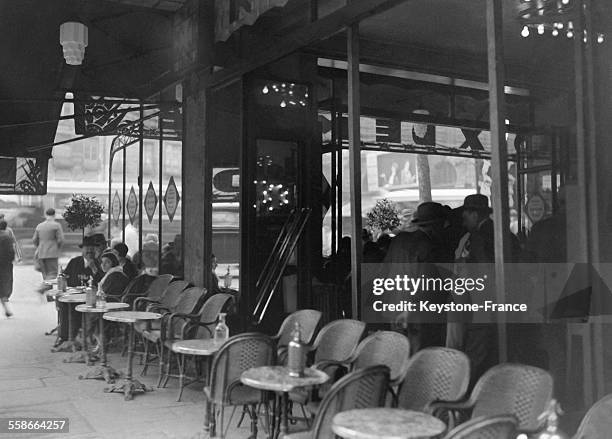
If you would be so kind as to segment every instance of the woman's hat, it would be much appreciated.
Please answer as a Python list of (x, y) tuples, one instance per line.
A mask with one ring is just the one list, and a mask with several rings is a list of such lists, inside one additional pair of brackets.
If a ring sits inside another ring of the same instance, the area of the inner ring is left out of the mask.
[(481, 212), (492, 213), (493, 211), (489, 206), (488, 197), (482, 194), (472, 194), (465, 197), (464, 202), (462, 208), (464, 210), (469, 210)]
[(115, 266), (119, 265), (119, 262), (117, 257), (114, 252), (110, 251), (106, 251), (101, 255), (100, 259), (105, 258), (109, 259), (112, 263), (114, 267)]
[(439, 203), (435, 202), (425, 202), (420, 204), (417, 208), (416, 212), (411, 222), (417, 225), (425, 225), (443, 221), (447, 218), (448, 212), (446, 208)]

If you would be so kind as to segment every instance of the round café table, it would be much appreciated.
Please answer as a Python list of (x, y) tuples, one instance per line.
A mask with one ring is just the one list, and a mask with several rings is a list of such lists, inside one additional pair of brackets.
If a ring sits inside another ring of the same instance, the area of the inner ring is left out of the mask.
[[(242, 373), (240, 380), (244, 384), (262, 390), (272, 391), (280, 395), (280, 410), (275, 410), (275, 421), (270, 429), (270, 438), (286, 435), (288, 431), (288, 418), (289, 392), (297, 388), (314, 386), (322, 384), (328, 381), (329, 377), (325, 372), (312, 368), (305, 368), (303, 376), (297, 377), (293, 377), (289, 375), (289, 368), (285, 366), (264, 366), (249, 369)], [(279, 430), (276, 429), (276, 423), (280, 426)]]
[(346, 411), (336, 414), (332, 421), (332, 429), (335, 434), (345, 439), (420, 439), (438, 436), (446, 430), (446, 425), (442, 421), (435, 417), (421, 412), (396, 408), (365, 408)]
[[(69, 288), (65, 291), (60, 290), (50, 284), (46, 284), (51, 288), (44, 292), (48, 302), (52, 301), (56, 301), (56, 309), (57, 307), (57, 298), (62, 295), (67, 294), (72, 294), (81, 293), (82, 291), (75, 288)], [(58, 322), (55, 328), (54, 328), (49, 331), (45, 332), (45, 335), (51, 335), (57, 332), (59, 328), (59, 312), (58, 315)], [(59, 339), (59, 335), (57, 335), (57, 339)]]
[(160, 319), (162, 315), (157, 313), (137, 311), (115, 311), (113, 312), (108, 312), (103, 315), (103, 319), (111, 321), (129, 324), (128, 355), (127, 373), (122, 383), (111, 386), (104, 389), (105, 393), (115, 392), (124, 394), (124, 400), (132, 400), (135, 392), (140, 391), (145, 392), (153, 390), (133, 378), (134, 334), (134, 323), (139, 321), (154, 320)]
[[(107, 359), (105, 347), (105, 342), (104, 319), (99, 317), (99, 326), (100, 340), (99, 338), (101, 364), (79, 376), (79, 379), (103, 379), (109, 384), (114, 382), (119, 375), (114, 369), (107, 364)], [(76, 311), (81, 312), (83, 319), (82, 323), (84, 338), (84, 349), (87, 353), (86, 342), (87, 338), (86, 334), (87, 322), (87, 315), (92, 313), (99, 314), (121, 309), (129, 308), (131, 306), (126, 303), (116, 303), (108, 303), (103, 307), (90, 307), (84, 304), (76, 305)], [(88, 356), (88, 365), (90, 365), (90, 359)]]
[[(179, 354), (178, 361), (179, 373), (178, 377), (179, 381), (179, 391), (177, 401), (180, 401), (184, 387), (198, 381), (197, 377), (191, 381), (186, 383), (185, 381), (185, 356), (189, 355), (194, 356), (199, 356), (207, 358), (206, 376), (208, 377), (210, 370), (210, 363), (214, 355), (224, 343), (211, 339), (193, 339), (177, 341), (173, 343), (171, 348), (172, 352)], [(168, 377), (168, 373), (163, 384), (165, 387)], [(205, 419), (205, 427), (208, 423)]]
[[(66, 303), (70, 306), (68, 322), (68, 340), (56, 348), (52, 348), (52, 352), (76, 352), (78, 349), (78, 343), (75, 341), (73, 331), (73, 315), (71, 307), (77, 304), (86, 302), (86, 294), (63, 294), (56, 297), (59, 302)], [(77, 355), (74, 359), (68, 359), (64, 362), (85, 362), (86, 360), (81, 359), (81, 355)]]

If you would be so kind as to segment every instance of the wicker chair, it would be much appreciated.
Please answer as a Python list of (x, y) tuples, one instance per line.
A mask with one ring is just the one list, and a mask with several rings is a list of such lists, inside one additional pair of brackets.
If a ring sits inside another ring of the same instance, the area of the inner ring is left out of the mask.
[[(167, 285), (160, 293), (161, 283), (157, 286), (151, 285), (155, 288), (150, 288), (151, 296), (141, 297), (137, 298), (133, 304), (133, 310), (143, 310), (159, 312), (170, 312), (178, 302), (181, 293), (186, 290), (189, 285), (187, 281), (177, 280)], [(135, 323), (134, 327), (137, 343), (143, 345), (142, 351), (134, 351), (141, 355), (141, 365), (142, 363), (142, 357), (148, 355), (147, 344), (144, 340), (142, 334), (146, 330), (161, 330), (161, 321), (155, 320), (153, 321), (140, 321)], [(151, 359), (147, 358), (145, 364)]]
[(273, 338), (277, 342), (278, 350), (278, 357), (277, 357), (279, 364), (284, 364), (286, 361), (286, 352), (287, 346), (291, 338), (291, 334), (294, 328), (296, 322), (299, 323), (301, 331), (301, 338), (303, 343), (310, 344), (314, 335), (322, 315), (321, 311), (309, 309), (302, 310), (299, 310), (289, 315), (283, 322), (278, 332)]
[[(267, 393), (242, 384), (240, 380), (241, 374), (251, 368), (275, 364), (276, 350), (276, 344), (272, 338), (266, 335), (257, 333), (245, 333), (232, 337), (225, 343), (214, 356), (210, 372), (210, 386), (203, 388), (206, 400), (205, 419), (204, 423), (206, 428), (210, 427), (210, 437), (225, 438), (224, 423), (224, 410), (226, 406), (250, 406), (248, 412), (251, 418), (251, 437), (257, 437), (257, 405), (265, 401)], [(216, 436), (217, 420), (217, 410), (219, 412), (220, 436)]]
[(333, 417), (338, 413), (346, 410), (384, 406), (389, 384), (389, 367), (379, 365), (365, 368), (349, 373), (334, 384), (321, 403), (320, 408), (315, 417), (312, 429), (302, 432), (286, 435), (285, 439), (334, 439), (335, 436), (331, 428)]
[(608, 439), (612, 433), (612, 393), (602, 398), (591, 407), (581, 422), (579, 427), (572, 439)]
[(479, 417), (471, 420), (451, 430), (443, 439), (515, 439), (517, 435), (516, 429), (517, 427), (517, 421), (515, 417), (510, 415), (504, 415), (493, 417)]
[(199, 308), (199, 304), (206, 291), (205, 289), (198, 287), (192, 287), (185, 290), (180, 294), (178, 302), (173, 308), (165, 308), (158, 307), (154, 309), (159, 312), (166, 310), (161, 320), (161, 329), (146, 329), (141, 333), (145, 344), (145, 364), (141, 375), (145, 376), (149, 363), (148, 355), (150, 342), (156, 347), (156, 353), (159, 360), (159, 374), (158, 387), (160, 386), (163, 378), (164, 356), (164, 341), (180, 338), (182, 331), (184, 322), (172, 319), (173, 314), (193, 314)]
[(463, 398), (467, 390), (470, 377), (470, 365), (468, 357), (462, 352), (453, 349), (440, 347), (430, 347), (417, 352), (410, 360), (403, 381), (400, 386), (397, 398), (397, 406), (404, 409), (428, 412), (431, 403), (435, 401), (457, 401)]
[[(145, 292), (140, 294), (142, 299), (148, 299), (145, 301), (152, 301), (150, 302), (159, 301), (163, 297), (164, 293), (171, 282), (173, 278), (172, 275), (164, 274), (154, 279), (149, 285)], [(135, 302), (132, 310), (137, 310)], [(135, 299), (139, 302), (144, 302), (145, 300), (141, 300)]]
[[(350, 319), (341, 319), (330, 322), (321, 329), (318, 334), (309, 350), (314, 353), (314, 367), (318, 368), (324, 371), (332, 377), (332, 381), (328, 384), (321, 386), (317, 389), (317, 396), (323, 396), (333, 382), (333, 378), (341, 368), (340, 364), (346, 363), (350, 359), (362, 336), (366, 326), (364, 322)], [(301, 404), (303, 417), (308, 421), (309, 417), (304, 410), (304, 406), (311, 398), (311, 393), (306, 389), (297, 389), (289, 393), (290, 402)], [(317, 412), (319, 404), (314, 402), (310, 407), (311, 414)]]
[(464, 402), (440, 402), (432, 404), (435, 414), (446, 411), (455, 414), (470, 412), (469, 419), (484, 416), (513, 415), (517, 418), (519, 431), (525, 433), (534, 433), (540, 429), (542, 423), (538, 418), (547, 408), (552, 397), (553, 379), (549, 372), (536, 367), (519, 364), (506, 363), (492, 367), (477, 382), (468, 400)]
[(179, 390), (177, 401), (180, 401), (185, 384), (184, 365), (184, 354), (177, 353), (176, 359), (178, 370), (178, 374), (171, 374), (172, 355), (174, 351), (174, 344), (178, 339), (183, 340), (209, 338), (213, 337), (214, 328), (218, 321), (218, 315), (231, 306), (234, 296), (230, 294), (221, 293), (210, 296), (202, 306), (199, 314), (192, 315), (175, 313), (170, 317), (169, 325), (177, 325), (172, 320), (182, 319), (185, 323), (182, 327), (181, 336), (174, 339), (165, 340), (162, 352), (162, 356), (168, 356), (164, 362), (166, 366), (162, 387), (165, 387), (170, 377), (179, 378)]

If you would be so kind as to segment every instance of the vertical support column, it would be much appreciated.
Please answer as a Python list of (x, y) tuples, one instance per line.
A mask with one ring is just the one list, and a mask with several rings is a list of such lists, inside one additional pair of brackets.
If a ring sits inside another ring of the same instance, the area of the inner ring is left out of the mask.
[[(207, 145), (206, 127), (207, 93), (199, 88), (198, 82), (192, 79), (189, 89), (189, 94), (185, 101), (184, 110), (183, 169), (183, 181), (188, 183), (183, 185), (183, 228), (185, 237), (184, 242), (184, 274), (185, 280), (199, 286), (204, 286), (209, 270), (203, 267), (205, 259), (205, 245), (210, 246), (210, 239), (193, 239), (193, 237), (207, 237), (205, 230), (210, 227), (210, 220), (206, 213), (206, 201), (206, 189), (205, 178), (207, 172), (205, 156)], [(185, 214), (188, 210), (189, 214)]]
[(351, 269), (352, 319), (359, 319), (360, 313), (361, 266), (362, 252), (361, 232), (362, 228), (361, 209), (361, 171), (360, 136), (360, 107), (359, 46), (359, 23), (351, 25), (347, 30), (348, 77), (349, 151), (350, 173), (349, 178), (350, 186), (352, 238), (351, 243)]
[[(589, 175), (587, 197), (589, 220), (588, 224), (589, 244), (589, 257), (592, 264), (600, 263), (599, 231), (598, 166), (597, 144), (596, 140), (597, 128), (595, 114), (594, 69), (594, 46), (597, 35), (593, 28), (592, 5), (592, 0), (584, 0), (584, 6), (585, 28), (588, 32), (587, 36), (585, 56), (586, 76), (586, 126), (587, 138), (586, 151), (588, 158)], [(603, 331), (602, 322), (598, 320), (591, 325), (592, 329), (595, 381), (594, 386), (596, 399), (603, 397), (605, 388)], [(599, 290), (598, 285), (593, 285), (593, 293), (594, 300), (590, 309), (601, 309), (601, 298), (604, 292)]]
[[(495, 276), (496, 298), (499, 303), (505, 303), (505, 270), (504, 263), (509, 260), (510, 246), (508, 228), (509, 214), (507, 155), (507, 145), (505, 137), (505, 124), (504, 65), (502, 7), (502, 0), (487, 0), (486, 18), (487, 22), (489, 98), (492, 153), (492, 175), (494, 184), (492, 186), (492, 201), (494, 221), (495, 255)], [(498, 320), (498, 337), (500, 362), (506, 362), (508, 356), (507, 352), (506, 323), (504, 313), (499, 313)]]
[(138, 180), (139, 194), (138, 196), (139, 200), (138, 213), (139, 235), (138, 251), (140, 255), (142, 261), (142, 251), (143, 229), (143, 183), (144, 185), (143, 176), (143, 163), (144, 141), (144, 124), (143, 120), (144, 116), (144, 112), (142, 102), (140, 106), (139, 140), (139, 169)]
[(162, 186), (163, 182), (162, 180), (163, 170), (163, 132), (164, 128), (163, 119), (163, 112), (161, 107), (158, 121), (159, 129), (159, 151), (158, 158), (159, 156), (158, 171), (158, 239), (159, 243), (158, 266), (159, 274), (161, 274), (161, 251), (163, 243), (162, 234), (163, 230), (162, 225), (162, 214), (163, 202), (162, 198), (163, 190)]
[(122, 155), (123, 153), (122, 172), (123, 179), (122, 182), (122, 220), (121, 218), (122, 226), (122, 242), (125, 243), (125, 236), (126, 220), (125, 216), (126, 204), (126, 168), (127, 152), (127, 148), (123, 148)]

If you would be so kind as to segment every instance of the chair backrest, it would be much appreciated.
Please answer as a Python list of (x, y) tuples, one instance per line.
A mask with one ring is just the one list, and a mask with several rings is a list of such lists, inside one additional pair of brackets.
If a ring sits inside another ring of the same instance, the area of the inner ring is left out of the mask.
[(200, 322), (208, 324), (204, 327), (199, 326), (194, 338), (210, 338), (213, 333), (218, 315), (226, 307), (230, 301), (234, 299), (234, 295), (223, 293), (219, 293), (211, 296), (205, 301), (201, 309), (201, 315)]
[(316, 350), (314, 359), (315, 363), (324, 360), (346, 361), (354, 351), (362, 336), (366, 326), (364, 322), (350, 319), (339, 319), (331, 322), (324, 326), (319, 332), (313, 345)]
[(206, 289), (199, 287), (191, 287), (186, 289), (178, 296), (178, 300), (172, 312), (178, 313), (191, 314), (197, 311), (198, 302), (206, 292)]
[(150, 299), (155, 300), (160, 300), (163, 296), (165, 290), (172, 280), (172, 275), (165, 274), (157, 277), (149, 286), (147, 290), (146, 296)]
[(572, 439), (608, 439), (612, 433), (612, 394), (610, 394), (605, 396), (593, 405), (589, 410), (581, 422), (579, 427)]
[(334, 439), (335, 436), (331, 428), (333, 417), (340, 412), (355, 409), (385, 406), (384, 405), (389, 384), (389, 369), (385, 366), (378, 366), (370, 367), (349, 373), (334, 384), (325, 396), (314, 419), (311, 438), (320, 439)]
[(257, 333), (244, 333), (229, 338), (221, 347), (214, 356), (210, 372), (211, 398), (216, 403), (226, 402), (231, 391), (234, 386), (240, 385), (240, 377), (243, 372), (251, 368), (275, 364), (276, 346), (274, 340), (265, 334)]
[(140, 274), (132, 279), (128, 284), (125, 289), (123, 293), (123, 297), (127, 299), (129, 296), (131, 301), (136, 297), (145, 295), (147, 291), (149, 286), (156, 278), (153, 276), (146, 274)]
[(360, 342), (356, 349), (351, 367), (356, 370), (376, 365), (384, 365), (388, 367), (390, 371), (390, 379), (392, 383), (403, 377), (407, 367), (410, 354), (410, 344), (408, 339), (401, 333), (389, 331), (379, 331), (367, 337)]
[(520, 430), (528, 430), (537, 428), (541, 422), (537, 419), (547, 408), (552, 397), (553, 385), (553, 379), (549, 372), (536, 367), (527, 365), (506, 363), (495, 366), (488, 370), (477, 382), (469, 399), (475, 403), (471, 418), (482, 416), (496, 416), (504, 414), (513, 414), (518, 420)]
[(291, 339), (291, 334), (295, 326), (296, 321), (300, 325), (302, 342), (308, 344), (311, 342), (322, 315), (321, 311), (310, 309), (306, 309), (296, 311), (285, 318), (276, 336), (278, 340), (277, 342), (279, 346), (286, 346)]
[(492, 417), (478, 417), (462, 424), (450, 431), (443, 439), (515, 439), (517, 436), (517, 421), (515, 417), (511, 415), (503, 415)]
[(431, 347), (420, 350), (410, 359), (404, 379), (400, 387), (398, 398), (398, 407), (411, 410), (424, 411), (429, 404), (437, 400), (453, 401), (463, 398), (467, 390), (470, 377), (470, 363), (468, 358), (462, 351), (441, 347)]
[(180, 279), (169, 284), (165, 289), (161, 298), (161, 303), (170, 309), (173, 309), (178, 303), (181, 297), (181, 294), (189, 287), (189, 283)]

